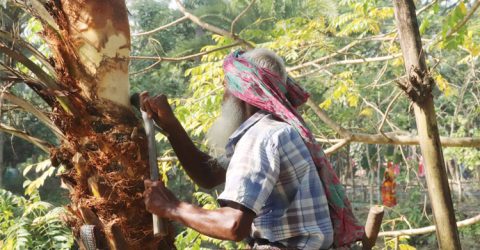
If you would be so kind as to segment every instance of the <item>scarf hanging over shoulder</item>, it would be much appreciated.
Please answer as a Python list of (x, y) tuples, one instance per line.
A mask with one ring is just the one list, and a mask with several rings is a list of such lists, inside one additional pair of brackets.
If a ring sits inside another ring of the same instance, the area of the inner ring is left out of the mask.
[(356, 241), (361, 240), (364, 233), (363, 226), (360, 225), (353, 214), (350, 202), (346, 196), (344, 189), (321, 147), (317, 142), (296, 108), (305, 103), (309, 96), (292, 78), (288, 77), (287, 81), (285, 84), (279, 75), (265, 68), (258, 67), (251, 62), (246, 58), (242, 56), (243, 51), (235, 51), (227, 57), (224, 61), (223, 67), (228, 89), (233, 95), (251, 105), (275, 115), (277, 117), (293, 126), (299, 133), (308, 147), (324, 187), (327, 198), (334, 231), (334, 247), (339, 247), (346, 246)]

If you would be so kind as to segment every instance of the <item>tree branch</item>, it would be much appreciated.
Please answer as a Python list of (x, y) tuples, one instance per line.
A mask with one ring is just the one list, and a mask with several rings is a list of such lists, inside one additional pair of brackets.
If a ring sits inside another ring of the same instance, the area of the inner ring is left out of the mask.
[(59, 87), (55, 78), (53, 78), (44, 71), (37, 65), (34, 63), (29, 59), (23, 55), (14, 50), (11, 49), (5, 45), (0, 43), (0, 52), (4, 53), (13, 59), (21, 63), (22, 64), (38, 77), (39, 80), (48, 88), (54, 89), (58, 91)]
[(342, 139), (344, 140), (341, 140), (337, 143), (332, 146), (324, 151), (327, 156), (328, 156), (336, 152), (342, 148), (350, 143), (350, 140), (346, 139)]
[(317, 66), (318, 63), (322, 62), (331, 58), (348, 50), (356, 45), (360, 43), (361, 42), (357, 40), (350, 43), (344, 47), (326, 56), (316, 59), (315, 60), (300, 64), (293, 67), (288, 67), (286, 68), (287, 72), (289, 72), (296, 71), (305, 67), (312, 66)]
[(471, 9), (460, 23), (459, 23), (451, 30), (447, 33), (444, 39), (447, 39), (454, 34), (462, 27), (466, 24), (468, 20), (472, 17), (475, 12), (480, 6), (480, 0), (477, 0), (473, 5)]
[(154, 29), (149, 31), (142, 32), (134, 34), (131, 35), (133, 36), (138, 36), (149, 35), (154, 33), (168, 28), (184, 21), (188, 19), (187, 15), (182, 17), (172, 22)]
[(176, 62), (188, 60), (193, 60), (201, 56), (218, 51), (225, 49), (231, 48), (240, 45), (238, 44), (240, 43), (236, 42), (235, 43), (224, 46), (207, 51), (202, 52), (191, 55), (181, 57), (173, 58), (154, 56), (130, 56), (130, 59), (135, 60), (155, 60), (159, 62)]
[[(439, 1), (437, 0), (435, 0), (430, 3), (421, 8), (417, 11), (416, 10), (416, 15), (418, 16), (422, 13), (427, 10)], [(395, 30), (396, 32), (396, 29)]]
[(30, 0), (26, 1), (22, 0), (15, 0), (14, 2), (25, 10), (26, 10), (34, 16), (46, 24), (51, 28), (57, 32), (61, 31), (60, 30), (60, 29), (53, 17), (44, 6), (42, 2), (38, 0)]
[(402, 93), (403, 92), (398, 92), (388, 105), (386, 109), (381, 122), (378, 129), (377, 129), (382, 135), (386, 136), (382, 130), (383, 127), (386, 120), (387, 120), (388, 114), (390, 111), (393, 105), (393, 104), (398, 98)]
[[(418, 136), (410, 135), (400, 135), (394, 132), (386, 133), (384, 135), (380, 134), (353, 133), (344, 128), (329, 117), (326, 112), (321, 109), (309, 98), (306, 103), (325, 124), (339, 134), (344, 139), (316, 139), (319, 141), (324, 143), (333, 142), (337, 144), (328, 150), (333, 150), (340, 146), (344, 146), (345, 140), (350, 143), (382, 144), (393, 145), (419, 145), (419, 140)], [(448, 137), (440, 137), (442, 147), (480, 147), (480, 137), (460, 137), (456, 138)]]
[(7, 41), (11, 43), (13, 47), (18, 48), (22, 48), (27, 50), (35, 56), (35, 58), (39, 60), (48, 70), (51, 74), (55, 74), (56, 73), (53, 66), (50, 63), (46, 57), (30, 44), (26, 42), (22, 39), (19, 37), (15, 37), (9, 32), (2, 30), (0, 30), (0, 39), (3, 40)]
[(50, 148), (54, 147), (49, 143), (47, 142), (32, 136), (27, 133), (23, 131), (18, 130), (12, 127), (5, 124), (0, 124), (0, 131), (2, 131), (8, 133), (25, 140), (33, 144), (43, 150), (44, 152), (49, 153), (50, 149)]
[(193, 22), (201, 27), (214, 33), (220, 35), (231, 38), (240, 43), (245, 45), (248, 49), (252, 49), (254, 46), (248, 42), (238, 37), (238, 36), (218, 27), (212, 25), (202, 21), (196, 16), (187, 11), (183, 5), (180, 0), (176, 0), (176, 2), (178, 6), (180, 11)]
[(64, 135), (54, 123), (41, 111), (23, 99), (20, 98), (10, 93), (5, 92), (0, 94), (0, 102), (2, 98), (22, 108), (22, 109), (38, 118), (39, 120), (52, 130), (55, 135), (60, 139), (64, 139)]
[(145, 73), (149, 71), (154, 68), (154, 67), (162, 62), (162, 60), (159, 60), (150, 65), (145, 68), (138, 71), (132, 72), (130, 73), (129, 71), (129, 75), (135, 75)]
[(242, 17), (246, 14), (248, 10), (252, 7), (256, 0), (252, 0), (244, 10), (232, 21), (231, 26), (230, 32), (232, 36), (235, 36), (234, 29), (236, 24), (240, 19)]
[[(385, 237), (396, 237), (406, 235), (410, 236), (424, 234), (431, 233), (436, 231), (435, 225), (431, 225), (433, 226), (429, 226), (415, 229), (402, 230), (394, 231), (380, 232), (378, 236)], [(462, 221), (456, 222), (458, 228), (463, 227), (475, 224), (476, 223), (480, 222), (480, 214), (473, 217)]]
[(302, 74), (295, 76), (297, 78), (301, 78), (315, 73), (319, 71), (321, 71), (332, 66), (339, 65), (356, 64), (372, 62), (376, 62), (385, 61), (397, 58), (402, 56), (402, 54), (401, 53), (397, 53), (397, 54), (385, 56), (376, 57), (370, 58), (354, 59), (339, 61), (332, 62), (321, 66), (317, 68)]
[(327, 115), (325, 111), (318, 107), (319, 106), (315, 103), (309, 98), (306, 103), (322, 121), (335, 131), (341, 136), (345, 139), (349, 139), (351, 136), (350, 132), (334, 121)]
[[(397, 126), (392, 123), (386, 118), (386, 114), (385, 114), (376, 106), (365, 99), (366, 98), (361, 97), (364, 103), (372, 108), (383, 117), (392, 129), (395, 129), (400, 130)], [(385, 135), (384, 133), (381, 134)]]
[[(400, 145), (419, 145), (419, 137), (412, 135), (399, 135), (396, 133), (385, 133), (388, 138), (386, 138), (381, 134), (373, 134), (355, 133), (351, 133), (351, 142), (363, 143), (370, 144), (377, 144)], [(480, 137), (460, 137), (456, 138), (448, 137), (440, 137), (440, 140), (442, 147), (480, 147)]]

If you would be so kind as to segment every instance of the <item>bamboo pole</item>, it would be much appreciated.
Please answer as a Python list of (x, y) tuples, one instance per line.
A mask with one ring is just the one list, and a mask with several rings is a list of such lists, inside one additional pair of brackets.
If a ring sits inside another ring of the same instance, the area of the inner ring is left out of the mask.
[(461, 249), (451, 196), (447, 178), (436, 118), (433, 97), (431, 92), (434, 84), (434, 81), (429, 74), (426, 64), (416, 17), (414, 4), (413, 0), (393, 0), (394, 6), (395, 17), (405, 64), (405, 68), (408, 76), (408, 80), (399, 84), (413, 102), (417, 128), (420, 140), (420, 146), (426, 165), (426, 176), (428, 192), (431, 200), (433, 213), (437, 230), (437, 238), (440, 249)]

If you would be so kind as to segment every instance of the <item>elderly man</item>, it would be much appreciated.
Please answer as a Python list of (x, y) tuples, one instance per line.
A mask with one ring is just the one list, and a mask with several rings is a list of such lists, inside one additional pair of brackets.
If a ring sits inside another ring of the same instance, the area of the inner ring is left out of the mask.
[(142, 95), (142, 106), (168, 134), (169, 140), (187, 174), (201, 187), (210, 188), (225, 183), (224, 191), (218, 197), (220, 209), (208, 210), (180, 201), (160, 182), (146, 181), (145, 202), (148, 210), (162, 217), (177, 221), (204, 234), (215, 238), (238, 241), (246, 238), (254, 249), (327, 249), (332, 246), (343, 246), (361, 238), (363, 230), (356, 222), (338, 179), (296, 108), (305, 102), (308, 96), (287, 74), (282, 59), (272, 52), (264, 49), (256, 49), (246, 52), (236, 51), (224, 59), (225, 91), (221, 117), (214, 123), (207, 136), (210, 144), (217, 154), (212, 156), (198, 150), (174, 115), (164, 95), (149, 97), (147, 93)]

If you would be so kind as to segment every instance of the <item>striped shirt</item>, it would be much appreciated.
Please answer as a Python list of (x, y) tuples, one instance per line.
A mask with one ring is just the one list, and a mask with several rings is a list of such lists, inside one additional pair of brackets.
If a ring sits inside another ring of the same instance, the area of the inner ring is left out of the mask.
[(236, 202), (253, 211), (256, 215), (252, 226), (251, 237), (267, 239), (271, 242), (278, 242), (289, 248), (310, 249), (328, 248), (332, 244), (333, 238), (333, 231), (326, 198), (322, 184), (308, 149), (297, 131), (287, 123), (276, 120), (272, 115), (263, 111), (259, 111), (242, 124), (231, 136), (226, 147), (226, 156), (230, 161), (227, 168), (225, 188), (218, 198), (221, 204), (223, 200)]

